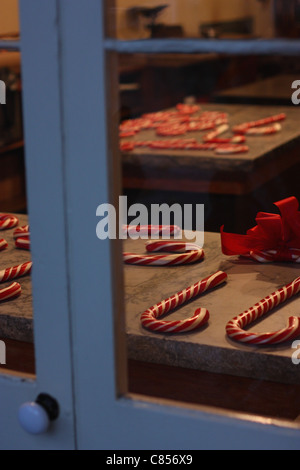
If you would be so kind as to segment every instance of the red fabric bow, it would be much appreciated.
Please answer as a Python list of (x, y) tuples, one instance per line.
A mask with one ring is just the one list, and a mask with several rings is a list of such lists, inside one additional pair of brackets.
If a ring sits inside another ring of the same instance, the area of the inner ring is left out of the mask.
[(296, 251), (300, 249), (300, 213), (298, 210), (299, 205), (298, 200), (294, 197), (290, 197), (274, 203), (282, 215), (262, 212), (257, 213), (256, 219), (257, 225), (247, 231), (246, 235), (232, 234), (223, 232), (224, 225), (221, 228), (221, 238), (222, 252), (226, 255), (238, 255), (251, 256), (252, 252), (265, 252), (274, 251), (273, 255), (274, 260), (293, 260), (291, 250), (295, 249)]

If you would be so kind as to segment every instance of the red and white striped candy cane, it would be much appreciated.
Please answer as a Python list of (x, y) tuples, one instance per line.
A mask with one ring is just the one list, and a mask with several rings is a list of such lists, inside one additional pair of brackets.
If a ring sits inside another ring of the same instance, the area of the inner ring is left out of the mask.
[(146, 147), (150, 146), (152, 141), (140, 141), (136, 140), (135, 142), (134, 140), (134, 147)]
[(212, 150), (216, 148), (218, 144), (210, 143), (189, 142), (184, 142), (183, 139), (181, 141), (175, 142), (169, 142), (167, 141), (162, 144), (164, 145), (156, 145), (153, 141), (150, 147), (153, 148), (174, 149), (179, 149), (179, 150), (183, 149), (194, 150)]
[(194, 143), (188, 144), (185, 148), (189, 150), (201, 150), (208, 151), (213, 150), (217, 148), (217, 144), (208, 142), (210, 143)]
[(133, 151), (135, 147), (134, 142), (129, 142), (130, 141), (126, 142), (121, 142), (120, 145), (120, 150), (124, 152), (126, 152)]
[(14, 230), (13, 235), (14, 239), (16, 239), (20, 237), (25, 237), (23, 236), (29, 237), (30, 235), (30, 230), (29, 225), (25, 225), (20, 227), (19, 227)]
[(266, 125), (281, 121), (286, 119), (286, 115), (285, 113), (282, 113), (275, 115), (264, 118), (246, 123), (248, 126), (249, 127), (265, 126)]
[(25, 249), (29, 250), (30, 248), (30, 232), (29, 225), (25, 225), (14, 230), (13, 235), (13, 236), (15, 240), (15, 247)]
[(187, 129), (188, 132), (197, 131), (201, 131), (213, 129), (215, 128), (215, 124), (214, 122), (198, 121), (192, 121), (188, 124)]
[(12, 228), (18, 225), (19, 221), (17, 217), (9, 214), (0, 214), (0, 230), (4, 230)]
[(163, 236), (175, 236), (180, 234), (181, 230), (179, 226), (175, 225), (143, 225), (137, 226), (125, 225), (122, 227), (124, 232), (129, 234), (133, 232), (134, 233), (138, 233), (139, 235), (154, 236), (158, 236), (156, 235)]
[(27, 237), (20, 237), (15, 240), (15, 246), (18, 248), (29, 250), (30, 250), (30, 239)]
[(123, 131), (119, 133), (119, 138), (124, 138), (131, 137), (136, 136), (134, 135), (138, 132), (135, 130), (131, 130), (133, 131)]
[(216, 138), (220, 135), (224, 133), (229, 130), (229, 126), (228, 124), (224, 124), (220, 126), (215, 130), (205, 135), (203, 139), (205, 143), (206, 142), (211, 141), (211, 140)]
[(232, 144), (243, 143), (246, 141), (246, 137), (243, 135), (236, 135), (231, 138), (215, 138), (208, 140), (206, 139), (207, 144), (208, 143), (225, 144)]
[(218, 145), (215, 150), (215, 153), (220, 154), (228, 154), (245, 153), (249, 151), (249, 147), (245, 145), (229, 144), (220, 144), (222, 145)]
[(185, 320), (169, 321), (158, 320), (158, 317), (172, 310), (212, 288), (226, 281), (228, 275), (220, 270), (212, 275), (200, 281), (151, 307), (142, 313), (140, 318), (142, 326), (155, 332), (174, 333), (180, 333), (194, 330), (204, 325), (209, 319), (209, 313), (207, 309), (203, 308), (199, 308), (195, 311), (193, 316)]
[(1, 289), (0, 290), (0, 301), (8, 300), (16, 297), (20, 295), (21, 293), (21, 285), (16, 282), (11, 283), (8, 287)]
[[(126, 252), (123, 253), (123, 259), (125, 263), (129, 264), (147, 266), (175, 266), (194, 263), (204, 258), (204, 250), (196, 244), (183, 242), (169, 241), (151, 241), (146, 244), (146, 250), (153, 252), (161, 251), (172, 252), (176, 252), (176, 254), (164, 255), (158, 255), (154, 254), (146, 255), (142, 255)], [(185, 250), (185, 254), (181, 252)]]
[(1, 251), (7, 248), (8, 244), (5, 239), (0, 239), (0, 251)]
[(269, 262), (280, 261), (289, 261), (293, 262), (300, 263), (300, 249), (296, 248), (287, 248), (284, 252), (277, 250), (269, 250), (263, 251), (255, 250), (251, 250), (249, 254), (244, 256), (249, 257), (257, 261), (265, 263)]
[(187, 132), (188, 126), (187, 124), (183, 123), (180, 124), (166, 124), (160, 127), (156, 128), (156, 134), (162, 136), (172, 136), (183, 135)]
[(248, 129), (261, 126), (266, 126), (266, 125), (275, 123), (283, 120), (287, 117), (285, 113), (282, 113), (254, 121), (246, 122), (239, 125), (233, 127), (233, 131), (239, 133), (243, 133), (247, 131)]
[(5, 269), (0, 271), (0, 282), (4, 282), (13, 279), (24, 276), (30, 273), (31, 271), (32, 266), (32, 262), (26, 262), (24, 263), (13, 267), (7, 268)]
[(279, 123), (274, 123), (273, 125), (269, 126), (259, 127), (255, 127), (247, 129), (245, 132), (246, 135), (251, 135), (249, 136), (256, 135), (269, 135), (274, 134), (280, 131), (282, 127), (281, 126)]
[(250, 308), (228, 322), (226, 326), (226, 334), (232, 339), (240, 342), (252, 344), (277, 344), (294, 338), (300, 334), (300, 317), (289, 317), (287, 327), (274, 332), (261, 333), (247, 332), (243, 328), (288, 299), (297, 294), (300, 290), (300, 276), (293, 281), (260, 301)]

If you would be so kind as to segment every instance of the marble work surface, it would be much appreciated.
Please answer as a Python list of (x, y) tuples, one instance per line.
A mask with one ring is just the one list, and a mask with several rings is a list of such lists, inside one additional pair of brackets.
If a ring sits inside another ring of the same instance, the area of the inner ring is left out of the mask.
[[(194, 265), (177, 267), (153, 267), (125, 266), (126, 319), (129, 357), (136, 360), (158, 363), (207, 371), (289, 383), (300, 383), (300, 365), (292, 364), (292, 340), (280, 345), (268, 346), (245, 345), (229, 340), (224, 329), (227, 321), (252, 306), (257, 302), (299, 276), (299, 265), (284, 263), (261, 264), (236, 257), (227, 257), (221, 253), (219, 233), (206, 233), (204, 243), (205, 259)], [(163, 318), (167, 320), (188, 318), (199, 307), (205, 307), (210, 311), (209, 324), (194, 332), (183, 333), (175, 335), (149, 332), (140, 325), (140, 316), (143, 311), (162, 300), (219, 270), (225, 271), (228, 275), (228, 282), (184, 305), (174, 313), (168, 314)], [(292, 315), (300, 315), (300, 298), (296, 296), (280, 307), (270, 312), (259, 321), (248, 327), (249, 331), (265, 332), (285, 328), (287, 318)], [(144, 240), (128, 240), (123, 243), (126, 251), (144, 253)]]
[[(29, 342), (33, 342), (33, 324), (32, 301), (31, 281), (30, 274), (15, 280), (21, 285), (22, 293), (18, 298), (0, 303), (0, 338), (9, 338)], [(14, 229), (0, 231), (0, 238), (4, 238), (8, 243), (8, 248), (0, 252), (0, 270), (20, 264), (31, 260), (31, 256), (29, 251), (16, 248), (14, 243), (13, 234)], [(20, 226), (28, 224), (28, 219), (26, 215), (17, 215)], [(13, 280), (0, 284), (0, 288), (7, 287)]]

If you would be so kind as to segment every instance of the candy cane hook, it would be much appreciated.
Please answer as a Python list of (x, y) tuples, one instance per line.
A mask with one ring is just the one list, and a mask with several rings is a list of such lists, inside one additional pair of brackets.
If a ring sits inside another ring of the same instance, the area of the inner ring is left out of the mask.
[(144, 327), (156, 332), (173, 333), (178, 333), (187, 332), (199, 328), (207, 322), (209, 318), (209, 313), (207, 309), (203, 308), (196, 309), (193, 316), (185, 320), (171, 321), (158, 320), (157, 318), (164, 314), (173, 310), (184, 303), (210, 289), (226, 281), (228, 275), (220, 270), (212, 275), (194, 284), (144, 311), (141, 316), (141, 322)]
[[(130, 264), (148, 266), (165, 266), (191, 264), (204, 258), (204, 250), (195, 244), (183, 242), (169, 241), (151, 241), (146, 244), (146, 250), (152, 252), (162, 251), (171, 252), (177, 252), (177, 254), (163, 255), (156, 255), (152, 254), (148, 255), (142, 255), (126, 252), (123, 253), (123, 259), (125, 263)], [(185, 254), (181, 252), (185, 250)]]
[(287, 327), (274, 332), (261, 333), (247, 332), (243, 328), (288, 299), (297, 294), (300, 290), (300, 276), (293, 281), (260, 301), (250, 308), (228, 322), (226, 326), (226, 333), (230, 338), (244, 343), (257, 344), (277, 344), (296, 337), (300, 334), (300, 317), (289, 317)]
[(19, 221), (18, 218), (12, 215), (8, 214), (0, 214), (0, 230), (4, 230), (12, 228), (18, 225)]
[(21, 293), (21, 287), (19, 283), (15, 282), (14, 282), (7, 287), (6, 288), (0, 289), (0, 301), (8, 300), (16, 297), (20, 295)]

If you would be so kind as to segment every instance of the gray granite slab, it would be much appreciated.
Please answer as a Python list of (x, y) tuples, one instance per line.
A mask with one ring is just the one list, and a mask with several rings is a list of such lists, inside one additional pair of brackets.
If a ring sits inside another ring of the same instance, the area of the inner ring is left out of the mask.
[[(299, 276), (299, 265), (286, 263), (261, 264), (236, 257), (227, 257), (221, 253), (220, 238), (219, 233), (206, 233), (204, 245), (205, 259), (194, 265), (173, 267), (157, 267), (125, 266), (126, 318), (129, 357), (133, 359), (201, 370), (276, 381), (288, 383), (300, 383), (300, 365), (292, 364), (292, 340), (280, 345), (264, 346), (246, 345), (232, 341), (226, 336), (225, 327), (228, 320), (247, 309), (263, 298)], [(225, 271), (228, 275), (228, 282), (203, 295), (176, 311), (165, 316), (166, 320), (188, 318), (198, 306), (207, 308), (211, 314), (208, 325), (197, 331), (175, 335), (151, 332), (141, 326), (140, 316), (143, 311), (162, 300), (219, 270)], [(273, 331), (285, 327), (288, 316), (300, 314), (300, 296), (296, 297), (269, 313), (254, 325), (250, 326), (249, 330), (260, 332)], [(144, 253), (144, 240), (127, 240), (124, 243), (126, 251)]]
[[(219, 233), (205, 233), (204, 242), (205, 259), (193, 265), (173, 267), (160, 267), (124, 266), (126, 330), (129, 357), (133, 359), (201, 370), (276, 381), (288, 383), (300, 383), (300, 365), (293, 364), (291, 358), (293, 351), (291, 341), (279, 345), (269, 346), (242, 345), (231, 340), (226, 336), (225, 327), (228, 320), (245, 310), (264, 297), (299, 276), (299, 265), (286, 263), (260, 264), (236, 257), (227, 257), (221, 253)], [(174, 335), (150, 332), (141, 326), (140, 315), (147, 308), (218, 270), (225, 271), (228, 275), (227, 283), (201, 296), (165, 317), (167, 319), (180, 319), (189, 317), (196, 308), (203, 306), (210, 311), (209, 323), (198, 331)], [(22, 289), (22, 295), (14, 300), (0, 303), (0, 337), (33, 342), (33, 319), (31, 281), (30, 275), (19, 279)], [(285, 304), (271, 312), (249, 329), (262, 332), (283, 328), (289, 315), (300, 315), (300, 296), (296, 296)], [(15, 249), (11, 230), (0, 232), (0, 236), (8, 241), (9, 247), (0, 253), (0, 268), (2, 269), (30, 260), (30, 251)], [(124, 241), (124, 250), (139, 253), (144, 252), (144, 240), (133, 240), (129, 239)], [(27, 224), (27, 217), (19, 215), (20, 225)]]

